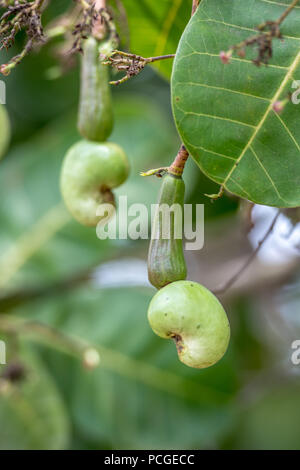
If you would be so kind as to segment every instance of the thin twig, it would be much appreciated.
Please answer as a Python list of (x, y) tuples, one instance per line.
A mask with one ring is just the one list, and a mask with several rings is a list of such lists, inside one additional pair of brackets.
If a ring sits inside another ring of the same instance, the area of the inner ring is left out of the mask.
[(169, 168), (169, 173), (170, 173), (177, 176), (182, 176), (185, 166), (187, 160), (189, 156), (189, 154), (184, 145), (182, 144), (178, 152), (178, 153), (173, 162)]
[(127, 81), (134, 76), (138, 75), (144, 68), (147, 65), (156, 61), (170, 59), (175, 57), (175, 54), (171, 54), (145, 58), (141, 56), (117, 50), (114, 50), (111, 54), (104, 58), (103, 65), (110, 65), (119, 71), (124, 71), (127, 73), (121, 79), (114, 81), (109, 82), (112, 85), (119, 85)]
[(159, 167), (161, 168), (152, 169), (148, 171), (140, 173), (141, 176), (152, 176), (154, 175), (161, 178), (162, 177), (167, 173), (180, 177), (182, 176), (186, 162), (189, 156), (189, 154), (184, 145), (182, 144), (172, 164), (168, 167)]
[(273, 219), (271, 224), (263, 237), (258, 243), (257, 247), (256, 248), (251, 254), (243, 265), (238, 270), (222, 287), (217, 289), (212, 292), (215, 294), (222, 294), (228, 290), (238, 279), (249, 266), (255, 258), (257, 254), (260, 250), (264, 243), (272, 232), (275, 226), (279, 216), (282, 210), (278, 210), (278, 211)]
[(289, 14), (292, 11), (299, 1), (300, 0), (293, 0), (293, 1), (290, 6), (286, 9), (276, 22), (279, 26), (282, 23)]
[[(99, 16), (95, 22), (93, 28), (93, 34), (97, 39), (101, 39), (105, 36), (106, 30), (106, 26), (105, 21), (104, 23), (100, 14)], [(106, 0), (95, 0), (94, 7), (96, 11), (96, 12), (100, 12), (101, 10), (106, 9)]]
[(153, 62), (157, 61), (162, 60), (170, 59), (175, 57), (175, 54), (166, 54), (168, 55), (163, 55), (152, 57), (145, 59), (146, 60), (148, 61), (146, 62)]
[(199, 5), (200, 1), (201, 0), (193, 0), (192, 7), (192, 15), (190, 16), (194, 16), (193, 15), (196, 11)]
[[(117, 86), (127, 81), (133, 77), (138, 75), (144, 69), (146, 65), (157, 61), (169, 59), (173, 59), (175, 56), (175, 54), (170, 54), (151, 57), (145, 58), (136, 54), (127, 53), (122, 51), (115, 50), (108, 56), (103, 58), (104, 60), (103, 64), (112, 66), (118, 71), (122, 71), (126, 73), (121, 79), (109, 82), (113, 85)], [(200, 0), (193, 0), (191, 17), (193, 15), (199, 6)]]
[(28, 321), (15, 317), (4, 315), (0, 315), (0, 330), (8, 334), (21, 335), (25, 335), (34, 340), (52, 347), (79, 359), (88, 367), (96, 367), (100, 361), (100, 356), (96, 349), (81, 339), (71, 336), (65, 334), (55, 328), (38, 321)]

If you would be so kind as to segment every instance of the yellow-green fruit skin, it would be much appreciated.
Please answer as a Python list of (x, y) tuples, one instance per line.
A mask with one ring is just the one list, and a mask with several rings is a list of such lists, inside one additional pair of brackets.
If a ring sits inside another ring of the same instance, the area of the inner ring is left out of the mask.
[(68, 209), (75, 219), (80, 223), (87, 226), (96, 226), (100, 219), (96, 214), (99, 205), (107, 202), (112, 203), (110, 190), (120, 185), (127, 179), (129, 172), (129, 165), (127, 157), (122, 148), (116, 144), (108, 142), (104, 144), (82, 140), (72, 146), (67, 153), (62, 166), (60, 183), (62, 195), (65, 203)]
[(153, 220), (153, 226), (151, 240), (148, 255), (148, 276), (149, 280), (153, 286), (159, 289), (172, 282), (186, 279), (187, 273), (186, 263), (184, 258), (182, 237), (176, 239), (176, 234), (177, 230), (182, 229), (182, 221), (178, 211), (176, 217), (172, 214), (170, 221), (169, 237), (164, 239), (163, 228), (163, 223), (160, 211), (164, 204), (170, 209), (174, 207), (183, 214), (183, 209), (185, 189), (183, 178), (168, 174), (163, 177), (162, 185), (159, 196), (159, 202)]
[(230, 326), (226, 313), (217, 298), (205, 287), (195, 282), (184, 280), (170, 284), (158, 291), (150, 303), (148, 311), (148, 318), (153, 331), (162, 338), (171, 338), (175, 340), (179, 358), (185, 365), (195, 368), (207, 368), (218, 362), (226, 352), (230, 337)]
[(4, 106), (0, 104), (0, 159), (3, 157), (7, 149), (10, 138), (11, 131), (10, 128), (10, 123), (7, 112)]
[(111, 94), (109, 82), (109, 68), (101, 63), (100, 56), (100, 52), (108, 53), (107, 46), (107, 42), (99, 46), (99, 42), (95, 38), (91, 37), (84, 41), (83, 50), (83, 55), (81, 65), (81, 81), (80, 98), (78, 120), (78, 130), (82, 137), (88, 140), (99, 142), (105, 142), (110, 135), (113, 127), (113, 110)]

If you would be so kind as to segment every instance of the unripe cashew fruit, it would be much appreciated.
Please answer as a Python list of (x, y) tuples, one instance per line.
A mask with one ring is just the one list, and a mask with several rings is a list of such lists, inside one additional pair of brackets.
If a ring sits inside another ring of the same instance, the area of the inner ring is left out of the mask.
[(179, 359), (188, 366), (196, 368), (206, 368), (213, 365), (221, 359), (227, 350), (230, 336), (230, 326), (226, 313), (217, 298), (205, 287), (195, 282), (183, 280), (169, 284), (157, 292), (150, 303), (148, 311), (148, 318), (153, 331), (162, 338), (174, 339), (176, 345)]
[(183, 245), (182, 238), (177, 238), (176, 230), (181, 227), (182, 222), (177, 220), (177, 215), (170, 212), (168, 238), (164, 238), (163, 229), (164, 224), (161, 215), (161, 210), (164, 206), (169, 209), (183, 209), (185, 189), (185, 185), (181, 176), (175, 176), (171, 174), (166, 174), (163, 178), (162, 186), (159, 196), (159, 203), (156, 210), (153, 221), (153, 227), (148, 256), (148, 274), (149, 280), (153, 286), (159, 289), (172, 282), (186, 279), (187, 271), (183, 250)]
[(111, 189), (120, 185), (127, 179), (129, 171), (129, 165), (127, 157), (124, 151), (116, 144), (108, 142), (106, 143), (99, 143), (82, 140), (72, 146), (67, 153), (64, 160), (61, 173), (61, 190), (65, 204), (70, 212), (77, 221), (84, 225), (91, 226), (96, 226), (100, 220), (100, 217), (96, 215), (98, 206), (103, 203), (109, 203), (114, 204), (114, 199)]
[(81, 68), (81, 81), (80, 98), (78, 120), (78, 129), (82, 137), (91, 141), (102, 142), (106, 141), (111, 133), (113, 126), (113, 110), (110, 86), (109, 83), (109, 68), (101, 63), (100, 54), (107, 54), (112, 51), (109, 42), (100, 44), (94, 37), (90, 37), (84, 41), (83, 48), (83, 54)]
[(10, 128), (10, 123), (7, 112), (4, 106), (0, 104), (0, 158), (2, 158), (5, 153), (7, 149), (10, 138), (11, 131)]

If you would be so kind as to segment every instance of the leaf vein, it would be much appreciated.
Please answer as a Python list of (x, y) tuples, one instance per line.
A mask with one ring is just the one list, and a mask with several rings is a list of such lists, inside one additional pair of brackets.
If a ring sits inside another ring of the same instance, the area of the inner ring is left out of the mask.
[(191, 111), (186, 111), (182, 109), (177, 105), (176, 106), (177, 108), (186, 115), (193, 115), (201, 117), (205, 117), (213, 119), (220, 120), (233, 123), (236, 124), (252, 128), (257, 128), (255, 126), (244, 122), (227, 118), (220, 116), (211, 115), (203, 113), (199, 113)]
[(179, 82), (176, 84), (181, 85), (186, 85), (199, 86), (207, 88), (213, 89), (230, 92), (233, 93), (245, 96), (253, 97), (254, 98), (259, 99), (270, 102), (270, 99), (268, 98), (263, 97), (239, 91), (217, 86), (199, 83), (193, 82)]
[(287, 202), (280, 194), (273, 180), (268, 172), (260, 160), (258, 156), (254, 150), (252, 146), (249, 147), (249, 148), (252, 152), (255, 158), (263, 170), (273, 187), (277, 195), (281, 201), (286, 202)]
[(192, 146), (197, 149), (199, 149), (205, 152), (228, 159), (233, 160), (235, 161), (236, 159), (234, 157), (219, 153), (205, 148), (201, 146), (196, 146), (192, 144), (189, 144)]
[(281, 94), (285, 86), (297, 67), (300, 61), (300, 52), (299, 52), (290, 67), (285, 77), (280, 86), (276, 92), (260, 122), (255, 128), (255, 130), (252, 135), (235, 164), (230, 171), (225, 179), (223, 185), (224, 183), (224, 187), (231, 177), (237, 166), (255, 139), (269, 115), (272, 110), (273, 103), (277, 101)]
[[(216, 58), (220, 61), (220, 55), (206, 52), (202, 52), (193, 50), (194, 51), (188, 54), (184, 55), (183, 55), (179, 58), (178, 62), (193, 55), (205, 55)], [(236, 57), (231, 57), (230, 61), (235, 61), (244, 63), (248, 63), (252, 65), (253, 67), (253, 61), (251, 60), (238, 58)], [(281, 66), (272, 64), (268, 64), (268, 68), (273, 68), (278, 69), (287, 70), (290, 68), (286, 66)]]
[[(239, 25), (228, 23), (210, 18), (208, 19), (202, 19), (196, 21), (199, 22), (211, 22), (224, 25), (225, 26), (230, 27), (241, 30), (253, 32), (257, 34), (258, 32), (257, 30), (252, 28), (246, 27)], [(300, 37), (289, 36), (285, 34), (284, 33), (284, 37), (288, 39), (299, 41), (300, 41)]]
[[(258, 0), (264, 3), (267, 3), (276, 5), (286, 7), (284, 8), (288, 7), (288, 4), (282, 3), (283, 2), (278, 2), (270, 0)], [(295, 9), (299, 9), (300, 7), (300, 6), (295, 5), (297, 6), (294, 6)]]
[(300, 147), (293, 135), (285, 123), (281, 118), (278, 113), (274, 113), (280, 121), (283, 126), (296, 146), (298, 150), (299, 151), (300, 151)]

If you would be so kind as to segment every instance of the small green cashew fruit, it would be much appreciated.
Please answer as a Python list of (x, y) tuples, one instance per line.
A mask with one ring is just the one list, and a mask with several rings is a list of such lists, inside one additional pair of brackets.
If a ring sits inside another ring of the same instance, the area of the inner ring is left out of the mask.
[(176, 343), (179, 359), (188, 366), (196, 368), (205, 368), (211, 366), (220, 360), (227, 350), (230, 336), (230, 325), (225, 311), (215, 296), (203, 286), (195, 282), (182, 280), (172, 283), (159, 290), (153, 298), (148, 308), (148, 318), (153, 331), (162, 338), (173, 339)]
[(102, 142), (106, 141), (111, 133), (113, 126), (113, 109), (109, 79), (109, 70), (107, 66), (103, 65), (100, 59), (100, 54), (107, 54), (112, 51), (108, 41), (101, 44), (94, 38), (90, 37), (84, 41), (82, 62), (81, 67), (81, 81), (80, 98), (78, 120), (78, 130), (82, 137), (91, 141)]
[(0, 104), (0, 159), (2, 158), (6, 151), (9, 143), (11, 130), (10, 129), (10, 123), (7, 112), (4, 106)]
[(101, 219), (97, 214), (97, 210), (101, 204), (106, 203), (114, 204), (114, 198), (111, 190), (120, 185), (127, 179), (129, 172), (129, 165), (127, 157), (124, 151), (116, 144), (108, 142), (106, 143), (99, 143), (82, 140), (73, 145), (66, 154), (63, 164), (61, 174), (61, 190), (65, 204), (70, 212), (77, 221), (86, 226), (96, 226)]
[(159, 197), (159, 203), (157, 207), (153, 221), (153, 227), (148, 256), (148, 274), (149, 280), (153, 286), (159, 289), (172, 282), (186, 279), (187, 271), (183, 250), (183, 245), (182, 238), (176, 238), (176, 229), (180, 227), (181, 221), (179, 223), (174, 213), (170, 218), (169, 237), (164, 239), (163, 232), (163, 222), (160, 211), (162, 207), (183, 209), (185, 189), (185, 185), (181, 176), (175, 176), (171, 174), (167, 174), (163, 177), (163, 181)]

